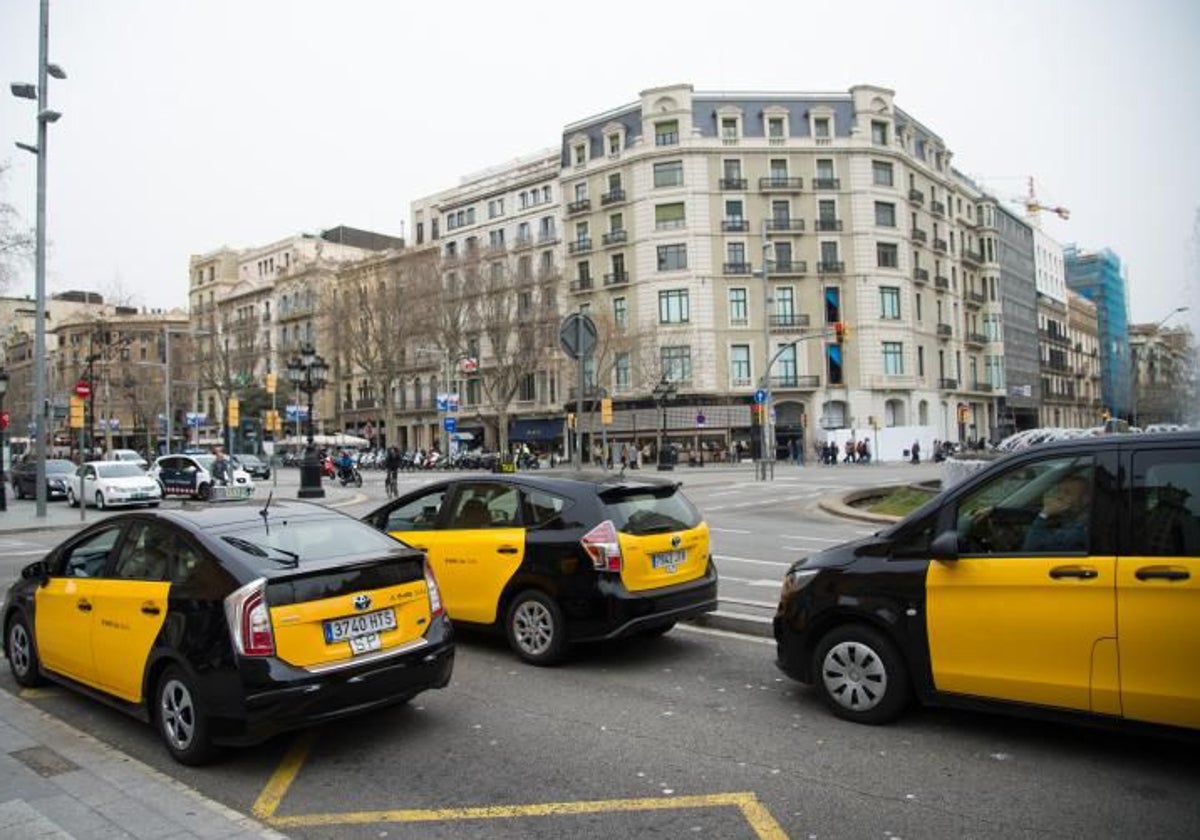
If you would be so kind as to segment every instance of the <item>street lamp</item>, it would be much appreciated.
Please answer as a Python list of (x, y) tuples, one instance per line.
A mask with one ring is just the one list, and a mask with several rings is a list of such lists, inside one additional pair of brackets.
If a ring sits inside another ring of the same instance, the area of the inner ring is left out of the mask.
[(36, 516), (44, 519), (47, 513), (46, 462), (47, 402), (46, 393), (45, 276), (47, 127), (61, 117), (61, 113), (49, 109), (47, 104), (48, 78), (65, 79), (66, 75), (62, 68), (48, 61), (49, 0), (40, 0), (38, 82), (36, 86), (27, 83), (12, 83), (9, 90), (18, 98), (37, 99), (37, 129), (38, 137), (36, 147), (17, 142), (18, 147), (37, 155), (37, 181), (35, 303), (34, 398), (36, 477)]
[(662, 423), (658, 446), (658, 464), (657, 469), (664, 471), (674, 469), (674, 460), (673, 455), (668, 455), (664, 447), (667, 429), (666, 402), (675, 398), (676, 394), (676, 385), (670, 381), (664, 372), (661, 380), (656, 384), (652, 392), (652, 396), (659, 405), (662, 415)]
[(0, 511), (7, 511), (7, 491), (5, 483), (7, 464), (4, 459), (5, 434), (7, 427), (7, 417), (3, 410), (3, 403), (7, 390), (9, 379), (7, 371), (0, 369)]
[[(1140, 375), (1136, 348), (1131, 342), (1130, 347), (1133, 370), (1132, 404), (1130, 415), (1132, 425), (1138, 426), (1138, 401)], [(1190, 306), (1184, 305), (1175, 308), (1156, 323), (1148, 336), (1157, 336), (1159, 330), (1165, 322), (1177, 314), (1189, 311)]]
[(287, 365), (287, 377), (294, 387), (307, 394), (307, 445), (301, 465), (299, 498), (321, 498), (325, 495), (321, 482), (321, 466), (318, 460), (314, 443), (313, 408), (313, 395), (325, 387), (328, 367), (323, 357), (317, 355), (311, 344), (305, 344), (301, 348), (298, 356), (292, 358)]

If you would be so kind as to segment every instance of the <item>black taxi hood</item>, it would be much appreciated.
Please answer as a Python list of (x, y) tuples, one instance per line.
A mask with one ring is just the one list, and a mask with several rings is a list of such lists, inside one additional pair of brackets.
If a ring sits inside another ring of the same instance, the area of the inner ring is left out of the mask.
[(873, 550), (888, 542), (881, 533), (827, 548), (802, 558), (793, 563), (789, 570), (808, 569), (840, 568), (850, 565), (860, 556), (879, 553)]

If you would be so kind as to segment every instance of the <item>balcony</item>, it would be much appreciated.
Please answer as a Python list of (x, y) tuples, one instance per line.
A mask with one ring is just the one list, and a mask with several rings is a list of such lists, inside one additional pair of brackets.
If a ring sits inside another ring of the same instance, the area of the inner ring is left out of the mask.
[(575, 280), (571, 281), (569, 288), (571, 292), (582, 292), (591, 290), (595, 287), (592, 280), (589, 276), (588, 278), (578, 278)]
[(656, 147), (674, 146), (679, 144), (679, 133), (677, 132), (670, 132), (656, 133), (655, 138), (655, 143)]
[(592, 241), (590, 237), (581, 237), (569, 243), (568, 250), (570, 254), (582, 254), (592, 251)]
[(939, 384), (939, 389), (944, 390), (957, 390), (958, 386), (958, 380), (953, 378), (942, 378), (938, 380)]
[(946, 212), (946, 207), (944, 203), (935, 200), (931, 200), (929, 209), (932, 214), (940, 217), (944, 217)]
[(840, 190), (840, 179), (836, 178), (814, 178), (812, 182), (812, 188), (815, 190)]
[(567, 206), (567, 211), (568, 215), (580, 213), (588, 211), (591, 209), (591, 200), (586, 198), (571, 202)]
[(815, 230), (818, 232), (840, 232), (843, 228), (842, 220), (829, 218), (818, 218), (815, 222)]
[(613, 230), (606, 233), (602, 234), (602, 245), (609, 246), (626, 243), (627, 239), (627, 231), (623, 229), (618, 230)]
[(937, 333), (939, 338), (944, 340), (953, 337), (953, 329), (950, 324), (940, 323), (937, 326)]
[(927, 269), (922, 268), (914, 268), (913, 277), (914, 282), (923, 284), (928, 283), (929, 277), (929, 273)]
[(948, 291), (950, 287), (950, 282), (948, 277), (939, 275), (934, 277), (934, 284), (937, 290), (942, 291)]
[(777, 390), (790, 389), (797, 390), (813, 390), (820, 387), (820, 375), (792, 375), (790, 376), (774, 376), (770, 378), (770, 382), (772, 389)]
[(768, 176), (760, 178), (758, 183), (760, 191), (765, 192), (773, 191), (796, 192), (803, 190), (803, 179), (798, 177), (776, 176)]
[(934, 238), (932, 242), (932, 246), (934, 250), (945, 254), (948, 250), (948, 242), (944, 239), (938, 238)]
[(963, 248), (962, 257), (963, 261), (978, 266), (983, 263), (983, 257), (981, 252), (972, 251), (972, 250)]
[(629, 276), (628, 272), (621, 271), (621, 272), (608, 273), (603, 276), (603, 282), (605, 286), (617, 286), (629, 284)]
[(600, 200), (601, 206), (606, 206), (626, 201), (626, 193), (624, 189), (613, 189), (606, 193), (602, 194)]
[(514, 239), (511, 247), (513, 251), (517, 251), (524, 250), (533, 246), (534, 242), (532, 237), (528, 235), (519, 235)]
[(971, 332), (966, 334), (964, 340), (968, 346), (974, 346), (980, 348), (989, 341), (985, 334)]
[(991, 383), (981, 382), (974, 382), (969, 390), (980, 392), (989, 393), (993, 391), (993, 386)]
[(747, 190), (747, 179), (743, 178), (722, 178), (719, 182), (719, 188), (722, 190)]
[(927, 242), (928, 236), (925, 230), (917, 228), (913, 228), (911, 233), (913, 241), (919, 243), (923, 244)]
[(721, 225), (722, 232), (743, 232), (748, 231), (749, 227), (748, 219), (740, 218), (728, 218), (722, 220)]
[(803, 219), (795, 219), (780, 217), (766, 220), (766, 228), (768, 232), (789, 233), (802, 233), (806, 227)]
[(908, 200), (913, 203), (919, 206), (924, 205), (924, 192), (914, 189), (910, 189), (908, 195)]
[(746, 262), (727, 262), (723, 264), (723, 273), (727, 275), (750, 275), (752, 272), (752, 267), (750, 263)]
[(540, 231), (537, 240), (539, 245), (552, 244), (556, 243), (558, 240), (557, 230), (553, 230)]
[(844, 262), (838, 261), (832, 262), (822, 261), (817, 263), (817, 270), (819, 274), (840, 274), (844, 272)]
[(769, 325), (771, 329), (778, 330), (795, 330), (808, 327), (810, 323), (810, 316), (806, 314), (789, 313), (787, 314), (772, 314), (769, 318)]
[(985, 294), (971, 290), (965, 294), (964, 299), (968, 306), (974, 308), (978, 308), (986, 303), (986, 296)]
[(807, 274), (807, 261), (790, 260), (788, 261), (773, 261), (768, 263), (768, 273), (772, 276), (801, 276)]
[(485, 252), (485, 256), (490, 257), (498, 257), (506, 255), (508, 251), (507, 245), (502, 241), (490, 243), (486, 246)]

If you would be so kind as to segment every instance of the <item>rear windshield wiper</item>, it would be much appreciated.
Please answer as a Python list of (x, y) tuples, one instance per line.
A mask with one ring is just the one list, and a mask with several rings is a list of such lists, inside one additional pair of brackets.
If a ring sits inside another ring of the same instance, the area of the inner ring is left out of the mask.
[[(264, 546), (238, 537), (226, 536), (223, 540), (246, 553), (272, 560), (290, 568), (298, 567), (300, 559), (300, 554), (275, 546)], [(267, 551), (272, 551), (285, 556), (283, 558), (270, 556)]]

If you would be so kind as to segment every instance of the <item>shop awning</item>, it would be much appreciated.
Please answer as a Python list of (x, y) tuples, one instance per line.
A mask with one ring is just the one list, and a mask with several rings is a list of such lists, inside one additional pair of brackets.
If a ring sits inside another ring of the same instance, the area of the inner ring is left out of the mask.
[(562, 436), (564, 422), (563, 418), (539, 419), (522, 418), (511, 421), (508, 437), (510, 441), (545, 441), (556, 440)]

